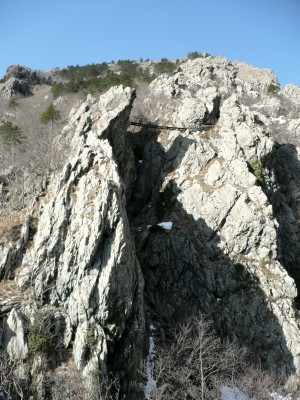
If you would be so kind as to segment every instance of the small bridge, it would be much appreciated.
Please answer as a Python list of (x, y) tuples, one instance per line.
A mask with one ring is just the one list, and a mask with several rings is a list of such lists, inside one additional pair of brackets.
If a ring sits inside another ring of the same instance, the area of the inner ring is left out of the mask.
[(129, 121), (129, 125), (134, 126), (144, 127), (159, 130), (172, 130), (185, 131), (189, 129), (191, 131), (198, 131), (203, 132), (201, 131), (206, 131), (212, 128), (212, 125), (206, 124), (204, 124), (200, 127), (196, 129), (184, 127), (177, 127), (171, 126), (157, 125), (144, 123), (132, 121)]
[(129, 125), (143, 127), (155, 129), (164, 130), (175, 130), (184, 131), (188, 129), (189, 128), (181, 127), (165, 126), (150, 124), (143, 123), (131, 121), (129, 121)]

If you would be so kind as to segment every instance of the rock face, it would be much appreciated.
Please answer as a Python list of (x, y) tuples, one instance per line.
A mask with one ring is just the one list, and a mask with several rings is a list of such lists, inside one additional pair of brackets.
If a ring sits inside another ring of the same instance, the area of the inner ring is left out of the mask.
[(0, 91), (3, 97), (7, 98), (11, 98), (13, 96), (21, 94), (22, 96), (26, 96), (30, 93), (30, 89), (28, 83), (25, 81), (14, 78), (9, 78), (4, 84), (0, 84)]
[(6, 79), (15, 78), (21, 80), (25, 80), (30, 84), (37, 84), (40, 82), (40, 78), (37, 72), (37, 71), (30, 69), (30, 68), (18, 65), (13, 65), (7, 68), (6, 74), (4, 78), (6, 81)]
[[(54, 363), (61, 365), (65, 360), (65, 353), (70, 352), (77, 368), (88, 378), (101, 370), (103, 374), (113, 373), (119, 380), (122, 393), (134, 400), (129, 384), (136, 379), (138, 366), (143, 357), (143, 341), (146, 336), (144, 317), (157, 326), (163, 338), (170, 322), (179, 322), (200, 312), (212, 319), (219, 333), (247, 346), (271, 369), (282, 369), (291, 374), (300, 373), (300, 344), (297, 290), (300, 286), (299, 203), (300, 167), (297, 147), (278, 140), (298, 128), (299, 90), (291, 85), (281, 91), (276, 78), (270, 70), (259, 70), (238, 62), (230, 63), (225, 58), (207, 56), (182, 62), (175, 74), (161, 76), (151, 83), (143, 105), (147, 118), (155, 124), (176, 126), (187, 130), (163, 130), (144, 127), (127, 129), (135, 91), (121, 86), (111, 89), (98, 100), (89, 95), (86, 101), (73, 109), (63, 133), (70, 141), (70, 152), (63, 171), (52, 179), (46, 193), (37, 200), (14, 245), (1, 241), (0, 272), (2, 279), (14, 279), (22, 292), (8, 302), (0, 296), (0, 317), (7, 317), (4, 344), (11, 357), (26, 358), (33, 348), (23, 331), (25, 325), (33, 331), (41, 311), (51, 313), (51, 326), (60, 342)], [(43, 361), (36, 359), (34, 371), (40, 371)]]
[(28, 355), (28, 348), (27, 344), (25, 340), (25, 335), (22, 320), (18, 314), (18, 312), (13, 308), (9, 315), (6, 322), (4, 339), (3, 340), (3, 345), (5, 349), (9, 355), (11, 359), (15, 359), (19, 360), (20, 359), (24, 360)]
[(0, 92), (4, 98), (9, 98), (18, 95), (27, 96), (31, 94), (30, 87), (32, 85), (40, 83), (40, 78), (37, 72), (29, 68), (18, 65), (11, 65), (7, 70), (3, 80), (6, 81), (2, 84), (0, 84)]
[(125, 143), (126, 125), (134, 96), (134, 91), (128, 88), (118, 87), (110, 91), (98, 101), (90, 97), (77, 109), (72, 112), (69, 124), (65, 127), (64, 132), (73, 136), (69, 159), (61, 175), (57, 177), (50, 187), (45, 199), (40, 200), (37, 230), (32, 248), (26, 252), (17, 276), (18, 282), (23, 291), (27, 288), (40, 306), (56, 307), (64, 319), (65, 328), (60, 334), (65, 348), (69, 347), (72, 341), (73, 357), (78, 368), (86, 375), (101, 368), (103, 372), (123, 373), (121, 379), (122, 391), (126, 390), (128, 378), (136, 373), (137, 364), (141, 358), (143, 332), (144, 328), (142, 306), (143, 280), (135, 254), (126, 213), (125, 187), (121, 179), (123, 164), (129, 164), (130, 154), (126, 161), (117, 157)]
[[(184, 63), (173, 77), (164, 75), (151, 83), (150, 96), (158, 98), (160, 108), (164, 105), (168, 112), (161, 121), (178, 126), (191, 128), (184, 131), (156, 131), (139, 133), (145, 140), (134, 198), (135, 203), (144, 205), (142, 217), (133, 215), (139, 259), (143, 270), (148, 304), (165, 321), (181, 319), (200, 310), (213, 319), (220, 332), (246, 343), (270, 367), (280, 367), (292, 372), (298, 371), (300, 343), (298, 322), (295, 315), (296, 286), (291, 276), (296, 276), (295, 268), (288, 268), (288, 260), (299, 260), (297, 209), (298, 156), (292, 145), (276, 145), (271, 135), (273, 121), (269, 114), (256, 107), (260, 102), (274, 108), (273, 119), (278, 117), (284, 99), (280, 97), (271, 100), (270, 88), (279, 86), (275, 76), (268, 69), (262, 72), (240, 63), (230, 63), (222, 58), (207, 57)], [(148, 229), (163, 221), (172, 221), (172, 230)], [(276, 201), (280, 210), (275, 211)], [(133, 144), (138, 139), (133, 135)]]

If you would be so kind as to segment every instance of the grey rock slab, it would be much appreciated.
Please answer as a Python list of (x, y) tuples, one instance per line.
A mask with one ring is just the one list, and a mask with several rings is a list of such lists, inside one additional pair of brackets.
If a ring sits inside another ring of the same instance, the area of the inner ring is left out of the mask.
[[(75, 132), (71, 144), (73, 149), (64, 170), (49, 187), (49, 199), (42, 201), (39, 220), (33, 248), (25, 254), (23, 263), (33, 278), (30, 282), (27, 272), (20, 270), (19, 284), (23, 287), (30, 286), (36, 298), (62, 309), (67, 316), (74, 335), (73, 352), (77, 367), (87, 373), (98, 364), (105, 371), (108, 351), (113, 351), (114, 343), (123, 339), (125, 347), (131, 345), (135, 342), (140, 345), (143, 329), (142, 302), (141, 292), (143, 284), (132, 242), (125, 208), (126, 204), (125, 189), (121, 176), (123, 164), (119, 156), (122, 143), (116, 136), (125, 135), (126, 125), (135, 91), (121, 86), (111, 89), (96, 102), (89, 97), (87, 101), (71, 112), (68, 130)], [(89, 333), (97, 327), (106, 333), (97, 339), (102, 350), (97, 356), (87, 350), (89, 346)], [(134, 352), (130, 352), (132, 360), (127, 372), (138, 362), (141, 348), (137, 347)], [(125, 336), (125, 329), (130, 330), (130, 325), (138, 323), (138, 329), (133, 329), (130, 335)], [(69, 327), (65, 332), (69, 338), (70, 332)]]

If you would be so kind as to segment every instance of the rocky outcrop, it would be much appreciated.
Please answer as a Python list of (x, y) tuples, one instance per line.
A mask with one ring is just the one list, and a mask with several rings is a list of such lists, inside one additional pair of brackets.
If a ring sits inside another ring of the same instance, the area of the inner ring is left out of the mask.
[(30, 89), (32, 85), (39, 84), (41, 80), (37, 72), (38, 71), (33, 70), (29, 68), (18, 65), (12, 65), (7, 69), (6, 74), (3, 79), (3, 83), (0, 84), (0, 92), (4, 98), (8, 98), (19, 95), (23, 96), (27, 96), (31, 94), (31, 90)]
[(38, 72), (30, 68), (19, 65), (11, 65), (7, 70), (4, 79), (6, 80), (11, 78), (15, 78), (21, 80), (25, 80), (30, 84), (36, 84), (40, 83), (40, 78)]
[[(100, 369), (104, 373), (113, 373), (120, 380), (122, 392), (127, 391), (128, 383), (136, 373), (137, 365), (141, 358), (143, 331), (143, 305), (142, 296), (143, 282), (130, 233), (125, 207), (126, 203), (125, 192), (129, 190), (130, 154), (127, 150), (127, 160), (124, 156), (126, 126), (135, 92), (128, 88), (119, 87), (111, 90), (97, 101), (90, 96), (87, 101), (71, 112), (69, 124), (64, 128), (64, 134), (73, 136), (70, 157), (62, 172), (51, 184), (45, 197), (40, 199), (37, 230), (32, 247), (25, 252), (16, 278), (21, 288), (30, 292), (33, 300), (47, 312), (47, 307), (56, 307), (64, 322), (60, 334), (60, 340), (65, 348), (71, 347), (76, 365), (86, 375)], [(122, 175), (128, 187), (123, 186)], [(31, 315), (27, 313), (27, 318), (32, 319)]]
[[(139, 134), (146, 140), (138, 174), (134, 202), (144, 205), (142, 214), (132, 216), (137, 249), (144, 276), (148, 303), (153, 311), (152, 318), (158, 314), (163, 327), (166, 321), (182, 319), (200, 310), (213, 319), (220, 332), (247, 344), (270, 368), (284, 368), (291, 373), (299, 370), (299, 330), (295, 307), (297, 291), (282, 254), (288, 255), (288, 246), (294, 247), (298, 242), (296, 216), (297, 202), (293, 187), (297, 186), (298, 156), (287, 148), (288, 156), (283, 154), (284, 147), (278, 148), (271, 137), (272, 117), (259, 108), (253, 107), (258, 100), (269, 105), (281, 103), (280, 97), (274, 102), (268, 100), (272, 95), (269, 90), (279, 84), (270, 70), (261, 72), (241, 63), (230, 63), (225, 59), (208, 57), (181, 64), (180, 71), (172, 76), (163, 76), (151, 83), (150, 99), (160, 93), (166, 93), (166, 103), (168, 120), (175, 125), (190, 128), (185, 131), (145, 131), (145, 127)], [(278, 202), (286, 211), (274, 213), (274, 202), (280, 194), (287, 199)], [(158, 229), (157, 224), (163, 221), (172, 221), (172, 230)], [(284, 190), (282, 179), (289, 188), (291, 172), (294, 180), (291, 189)], [(283, 158), (290, 160), (285, 168)]]
[(25, 335), (23, 323), (22, 319), (14, 307), (8, 316), (4, 330), (3, 347), (7, 352), (12, 360), (24, 360), (28, 355), (28, 348), (27, 344), (25, 340)]
[[(5, 319), (4, 345), (11, 357), (25, 358), (37, 351), (30, 373), (38, 375), (37, 384), (42, 397), (46, 397), (44, 362), (40, 352), (43, 341), (50, 337), (55, 346), (52, 364), (60, 367), (70, 356), (85, 377), (115, 375), (121, 386), (121, 393), (133, 399), (130, 382), (136, 379), (138, 366), (143, 357), (144, 313), (148, 323), (154, 322), (162, 341), (167, 335), (170, 322), (177, 323), (201, 312), (213, 320), (219, 333), (245, 345), (269, 368), (283, 370), (290, 374), (298, 374), (300, 369), (300, 344), (297, 290), (300, 286), (299, 207), (300, 170), (297, 147), (276, 140), (282, 135), (298, 129), (296, 111), (300, 104), (298, 88), (288, 87), (281, 91), (275, 75), (269, 70), (257, 70), (246, 64), (228, 61), (224, 58), (205, 55), (201, 58), (183, 61), (173, 75), (162, 75), (151, 83), (142, 105), (149, 121), (155, 124), (176, 126), (187, 130), (160, 130), (146, 127), (128, 129), (128, 120), (135, 94), (134, 90), (120, 86), (111, 89), (97, 100), (91, 96), (72, 110), (62, 134), (70, 143), (70, 152), (62, 172), (52, 177), (46, 193), (37, 199), (15, 243), (1, 239), (0, 277), (18, 284), (20, 290), (16, 296), (0, 297), (0, 317)], [(10, 79), (24, 79), (14, 73)], [(42, 329), (44, 325), (50, 329), (46, 332)]]
[(18, 95), (26, 96), (30, 94), (30, 88), (27, 82), (16, 78), (9, 78), (8, 80), (1, 84), (0, 85), (0, 92), (3, 97), (8, 98)]
[(3, 236), (0, 240), (0, 277), (5, 280), (6, 279), (11, 279), (13, 276), (13, 270), (21, 261), (24, 250), (29, 238), (31, 226), (32, 219), (29, 215), (23, 222), (19, 217), (12, 216), (11, 218), (7, 217), (7, 219), (2, 221), (2, 225), (5, 229), (1, 232)]

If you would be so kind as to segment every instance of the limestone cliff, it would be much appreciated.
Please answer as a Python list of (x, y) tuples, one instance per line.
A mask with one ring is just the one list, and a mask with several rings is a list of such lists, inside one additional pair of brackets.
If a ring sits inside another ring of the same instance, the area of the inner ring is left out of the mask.
[[(32, 246), (27, 246), (15, 276), (20, 288), (27, 293), (29, 305), (20, 308), (33, 325), (41, 309), (50, 313), (55, 307), (55, 325), (59, 324), (59, 339), (55, 363), (59, 364), (65, 361), (63, 350), (71, 347), (76, 366), (86, 377), (98, 370), (108, 373), (120, 374), (122, 392), (127, 391), (128, 378), (134, 376), (142, 354), (143, 324), (143, 282), (130, 233), (126, 210), (125, 188), (120, 176), (126, 166), (129, 173), (130, 151), (125, 162), (117, 155), (125, 149), (126, 126), (135, 92), (128, 88), (118, 87), (110, 91), (97, 101), (91, 97), (77, 109), (72, 111), (68, 125), (64, 129), (64, 134), (72, 136), (70, 156), (61, 174), (55, 177), (45, 197), (34, 204), (34, 214), (38, 221)], [(3, 268), (7, 268), (6, 257), (3, 261)], [(27, 239), (22, 235), (22, 244)]]
[[(299, 331), (295, 301), (297, 294), (296, 286), (290, 275), (297, 276), (297, 267), (289, 268), (289, 260), (298, 263), (298, 240), (297, 203), (299, 164), (296, 148), (292, 145), (275, 144), (272, 129), (288, 116), (279, 118), (285, 100), (270, 93), (270, 88), (279, 87), (275, 76), (269, 70), (261, 71), (240, 63), (231, 63), (223, 58), (206, 57), (182, 64), (179, 71), (172, 76), (164, 75), (150, 84), (150, 93), (143, 103), (148, 104), (155, 98), (160, 106), (148, 111), (148, 118), (166, 124), (189, 128), (185, 132), (160, 130), (150, 132), (145, 128), (131, 136), (138, 153), (137, 141), (143, 140), (143, 151), (137, 155), (141, 160), (133, 199), (137, 205), (144, 204), (143, 213), (136, 215), (135, 206), (131, 208), (139, 259), (144, 273), (147, 299), (156, 315), (160, 315), (162, 327), (167, 320), (186, 318), (186, 313), (196, 313), (200, 309), (213, 319), (221, 332), (248, 344), (270, 367), (283, 368), (293, 372), (299, 371)], [(173, 222), (171, 230), (153, 229), (164, 220)]]
[[(33, 339), (42, 332), (41, 321), (49, 327), (54, 349), (51, 356), (52, 368), (57, 372), (71, 360), (88, 381), (95, 372), (114, 375), (120, 384), (120, 393), (134, 399), (132, 384), (136, 379), (137, 370), (144, 357), (143, 347), (148, 324), (154, 321), (163, 339), (171, 321), (178, 322), (201, 312), (213, 320), (219, 334), (244, 344), (270, 369), (283, 369), (289, 374), (298, 374), (300, 367), (300, 344), (297, 290), (300, 286), (299, 205), (300, 166), (297, 146), (284, 142), (284, 135), (289, 138), (298, 132), (300, 99), (299, 89), (292, 86), (281, 89), (275, 75), (270, 70), (258, 70), (242, 63), (205, 55), (200, 59), (182, 61), (175, 73), (161, 75), (150, 84), (147, 93), (135, 99), (134, 112), (130, 114), (135, 95), (134, 90), (120, 86), (111, 89), (97, 100), (89, 95), (86, 101), (74, 107), (62, 132), (63, 138), (70, 146), (63, 170), (53, 175), (46, 190), (13, 226), (15, 231), (3, 230), (0, 251), (0, 271), (2, 290), (0, 294), (0, 315), (4, 328), (2, 343), (11, 358), (27, 360), (34, 352)], [(41, 398), (48, 398), (43, 385), (50, 372), (42, 369), (43, 359), (35, 357), (30, 374), (39, 376)], [(128, 127), (130, 118), (136, 118), (137, 110), (142, 111), (142, 118), (159, 127)], [(182, 129), (160, 129), (160, 124)]]

